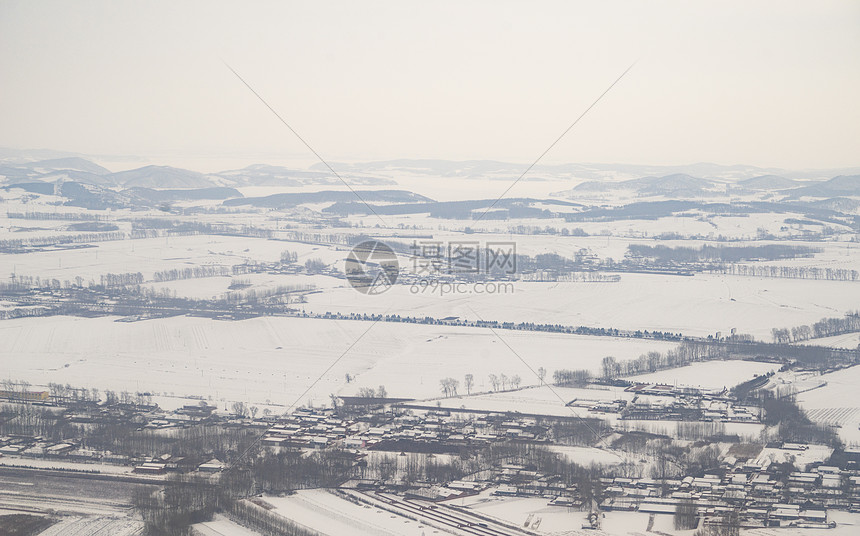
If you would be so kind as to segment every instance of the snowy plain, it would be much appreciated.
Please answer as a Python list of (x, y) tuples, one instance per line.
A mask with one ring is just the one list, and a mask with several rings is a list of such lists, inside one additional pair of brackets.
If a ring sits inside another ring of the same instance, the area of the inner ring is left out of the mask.
[[(463, 382), (465, 374), (474, 374), (476, 391), (490, 391), (489, 374), (520, 375), (524, 386), (539, 381), (529, 369), (589, 369), (597, 372), (604, 356), (613, 355), (619, 360), (632, 359), (649, 351), (667, 351), (674, 344), (659, 341), (505, 331), (501, 336), (516, 354), (487, 329), (398, 323), (278, 317), (263, 317), (238, 321), (224, 321), (184, 316), (131, 322), (116, 322), (114, 317), (87, 318), (71, 317), (25, 318), (0, 322), (0, 375), (43, 386), (51, 382), (119, 391), (143, 392), (178, 397), (199, 396), (221, 402), (240, 401), (260, 405), (268, 400), (274, 405), (329, 404), (329, 394), (355, 395), (359, 388), (385, 386), (390, 397), (431, 398), (441, 394), (439, 381), (448, 376)], [(299, 396), (319, 379), (300, 400)]]

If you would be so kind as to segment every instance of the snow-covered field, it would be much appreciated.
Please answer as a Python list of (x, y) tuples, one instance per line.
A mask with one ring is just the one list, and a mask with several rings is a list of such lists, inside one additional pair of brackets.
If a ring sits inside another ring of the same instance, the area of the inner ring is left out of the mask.
[[(612, 425), (622, 430), (633, 430), (665, 435), (671, 437), (676, 437), (679, 423), (679, 421), (669, 420), (629, 420), (609, 419)], [(765, 429), (764, 425), (757, 423), (735, 422), (729, 422), (727, 423), (720, 423), (727, 435), (736, 435), (743, 440), (750, 441), (756, 441), (760, 439), (761, 432)]]
[(860, 365), (811, 378), (804, 383), (798, 382), (798, 390), (802, 391), (803, 387), (825, 384), (821, 387), (801, 392), (797, 397), (798, 404), (806, 411), (808, 417), (815, 422), (840, 426), (838, 432), (843, 441), (850, 445), (860, 445), (860, 397), (857, 390), (860, 383)]
[(860, 333), (846, 333), (848, 334), (837, 335), (829, 337), (825, 337), (803, 341), (796, 344), (811, 345), (850, 349), (857, 349), (860, 345)]
[(211, 521), (199, 523), (192, 525), (193, 530), (196, 530), (195, 535), (204, 536), (259, 536), (259, 533), (244, 527), (230, 520), (222, 515), (216, 514)]
[[(441, 395), (439, 380), (448, 376), (459, 380), (464, 391), (464, 374), (474, 374), (474, 391), (489, 391), (488, 374), (520, 375), (524, 386), (539, 382), (515, 354), (488, 329), (394, 323), (270, 317), (238, 321), (221, 321), (187, 316), (134, 322), (115, 322), (113, 318), (48, 317), (7, 320), (0, 324), (0, 376), (43, 385), (52, 382), (81, 386), (179, 396), (203, 396), (218, 401), (243, 401), (255, 404), (292, 404), (319, 377), (319, 381), (298, 403), (329, 404), (329, 393), (354, 394), (359, 388), (385, 385), (389, 396), (427, 398)], [(598, 370), (602, 358), (610, 354), (621, 360), (635, 358), (648, 351), (664, 351), (672, 347), (670, 343), (646, 340), (503, 331), (498, 333), (533, 370), (543, 366), (550, 376), (557, 368)], [(348, 384), (345, 379), (347, 373), (353, 380)]]
[[(270, 285), (312, 282), (325, 291), (310, 297), (306, 309), (316, 312), (394, 313), (404, 315), (453, 316), (511, 321), (524, 321), (632, 329), (671, 331), (692, 335), (725, 334), (734, 328), (763, 340), (771, 339), (771, 329), (814, 323), (824, 317), (840, 316), (857, 307), (855, 295), (860, 283), (728, 276), (705, 273), (690, 277), (624, 273), (618, 283), (514, 283), (513, 292), (446, 294), (400, 285), (380, 296), (367, 296), (354, 291), (345, 281), (326, 277), (268, 277)], [(77, 275), (88, 281), (107, 273), (141, 272), (148, 281), (155, 271), (205, 265), (227, 267), (247, 261), (276, 261), (284, 249), (298, 253), (300, 263), (313, 257), (342, 268), (347, 248), (267, 239), (226, 236), (181, 236), (94, 243), (94, 247), (56, 252), (40, 252), (5, 256), (15, 274), (73, 282)], [(653, 240), (611, 236), (568, 237), (548, 235), (472, 234), (440, 230), (434, 232), (434, 240), (515, 241), (518, 253), (533, 255), (553, 252), (570, 258), (583, 247), (602, 258), (622, 259), (629, 243), (655, 244)], [(860, 251), (840, 242), (807, 243), (825, 250), (814, 258), (776, 262), (782, 265), (815, 265), (820, 267), (857, 269), (860, 265)], [(202, 280), (172, 282), (153, 285), (172, 289), (180, 296), (208, 298), (224, 294), (228, 278), (210, 278)], [(274, 225), (265, 214), (219, 214), (200, 218), (204, 221)], [(56, 225), (57, 221), (1, 220), (12, 225)], [(373, 233), (403, 241), (397, 229), (374, 229)], [(689, 241), (660, 241), (667, 246), (691, 245)], [(30, 234), (0, 232), (3, 237), (20, 238)], [(401, 256), (402, 267), (410, 269), (410, 261)], [(534, 224), (546, 225), (545, 220), (534, 220)], [(508, 225), (512, 222), (497, 222), (492, 225)], [(355, 234), (360, 229), (343, 229)], [(851, 344), (850, 338), (837, 344)]]
[[(241, 294), (252, 290), (274, 289), (280, 286), (291, 286), (300, 287), (312, 284), (318, 290), (323, 290), (347, 284), (345, 280), (325, 275), (309, 275), (303, 274), (291, 275), (269, 274), (245, 274), (233, 277), (223, 276), (181, 280), (148, 284), (144, 286), (160, 290), (165, 288), (176, 293), (176, 297), (185, 297), (195, 299), (221, 299), (225, 294), (234, 292)], [(252, 286), (238, 290), (232, 290), (228, 288), (234, 280), (246, 281)]]
[(832, 448), (822, 445), (808, 445), (808, 448), (804, 450), (796, 450), (765, 447), (754, 461), (759, 464), (772, 463), (780, 463), (791, 461), (802, 470), (812, 463), (820, 463), (826, 461), (833, 452)]
[(732, 360), (730, 361), (715, 361), (695, 363), (691, 365), (652, 373), (628, 377), (626, 379), (638, 382), (691, 386), (707, 389), (720, 389), (724, 387), (729, 388), (752, 378), (779, 369), (779, 364), (761, 362)]
[[(10, 255), (6, 257), (13, 262), (18, 274), (62, 279), (79, 275), (86, 279), (104, 273), (119, 273), (133, 270), (140, 271), (148, 278), (154, 270), (212, 264), (232, 265), (251, 260), (272, 262), (279, 259), (282, 251), (287, 250), (297, 253), (299, 263), (304, 263), (305, 259), (318, 257), (327, 263), (342, 261), (346, 255), (346, 250), (338, 252), (337, 248), (284, 240), (217, 235), (195, 235), (94, 242), (91, 248), (69, 250), (61, 252), (38, 252)], [(2, 238), (24, 238), (23, 233), (16, 233)], [(21, 222), (30, 220), (5, 220)]]
[[(502, 221), (487, 219), (476, 221), (462, 221), (434, 218), (427, 213), (403, 215), (387, 215), (383, 218), (388, 226), (407, 225), (424, 230), (443, 231), (463, 230), (467, 227), (481, 233), (501, 233), (505, 227), (519, 225), (541, 228), (548, 226), (558, 229), (581, 230), (594, 237), (603, 236), (625, 239), (651, 238), (671, 233), (687, 237), (700, 237), (705, 240), (716, 240), (721, 237), (735, 241), (756, 240), (760, 229), (775, 237), (800, 239), (805, 231), (820, 232), (824, 226), (794, 224), (786, 225), (784, 220), (789, 218), (803, 219), (804, 215), (800, 213), (784, 213), (774, 214), (762, 213), (745, 216), (725, 216), (692, 212), (690, 216), (673, 215), (650, 219), (624, 219), (612, 221), (567, 221), (562, 218), (521, 219)], [(375, 217), (363, 215), (352, 215), (346, 219), (356, 226), (372, 225)], [(554, 205), (542, 207), (557, 213), (572, 212), (568, 207)], [(841, 232), (847, 231), (846, 225), (835, 224), (826, 226)], [(558, 242), (567, 239), (555, 237)], [(633, 198), (631, 202), (642, 201)]]
[[(548, 505), (548, 499), (519, 497), (514, 498), (491, 496), (492, 489), (462, 500), (465, 506), (481, 514), (504, 521), (515, 526), (522, 527), (528, 520), (530, 528), (539, 534), (554, 536), (580, 536), (591, 535), (626, 536), (646, 533), (649, 517), (648, 513), (608, 511), (601, 521), (602, 525), (600, 531), (581, 529), (582, 524), (586, 522), (588, 512), (570, 508)], [(672, 526), (672, 516), (657, 516), (653, 529), (680, 536), (691, 534), (695, 531), (673, 531)], [(537, 529), (531, 528), (540, 519)]]
[[(626, 461), (633, 461), (626, 458), (621, 452), (612, 450), (589, 447), (585, 447), (558, 445), (548, 445), (548, 449), (563, 455), (570, 461), (578, 464), (582, 466), (587, 466), (591, 464), (610, 465), (616, 465)], [(639, 455), (636, 459), (637, 460), (643, 456)]]
[(16, 274), (36, 277), (74, 280), (75, 276), (98, 281), (100, 275), (110, 273), (141, 272), (146, 280), (150, 280), (154, 271), (211, 265), (230, 266), (251, 260), (272, 262), (278, 260), (285, 249), (295, 252), (302, 263), (309, 258), (319, 258), (328, 263), (345, 258), (346, 253), (329, 248), (300, 243), (253, 238), (225, 236), (200, 235), (194, 236), (169, 237), (100, 242), (94, 243), (95, 247), (54, 252), (36, 252), (3, 256)]
[[(528, 414), (539, 414), (564, 417), (577, 416), (585, 417), (589, 415), (588, 409), (566, 407), (565, 403), (574, 400), (609, 401), (621, 398), (630, 398), (629, 393), (624, 393), (622, 388), (588, 389), (543, 386), (502, 392), (444, 398), (437, 399), (443, 407), (496, 412), (518, 412)], [(420, 403), (426, 405), (427, 401)]]
[[(66, 460), (11, 456), (2, 456), (0, 459), (0, 466), (7, 467), (23, 467), (28, 468), (51, 469), (65, 471), (95, 473), (118, 475), (131, 475), (134, 467), (117, 465), (105, 463), (94, 463), (72, 462)], [(157, 476), (152, 480), (157, 481), (162, 480), (162, 476)], [(134, 475), (146, 478), (152, 478), (145, 475)]]
[(531, 520), (530, 525), (541, 519), (537, 531), (541, 534), (567, 534), (572, 529), (579, 529), (587, 517), (587, 513), (568, 508), (547, 505), (549, 500), (542, 498), (508, 497), (491, 496), (492, 488), (472, 497), (468, 497), (461, 501), (457, 500), (455, 504), (462, 504), (475, 512), (501, 520), (511, 525), (522, 527), (527, 520)]
[(441, 294), (437, 292), (416, 292), (411, 286), (397, 285), (382, 295), (366, 296), (348, 288), (335, 288), (309, 297), (305, 309), (316, 312), (386, 312), (414, 316), (428, 315), (436, 317), (457, 316), (462, 318), (507, 321), (524, 321), (638, 330), (681, 332), (687, 335), (729, 334), (734, 327), (740, 333), (750, 333), (760, 340), (771, 341), (771, 329), (814, 323), (824, 317), (840, 316), (857, 306), (856, 296), (851, 290), (860, 290), (858, 283), (742, 277), (702, 274), (690, 277), (640, 274), (623, 274), (617, 283), (564, 282), (560, 283), (514, 282), (513, 292), (495, 293)]

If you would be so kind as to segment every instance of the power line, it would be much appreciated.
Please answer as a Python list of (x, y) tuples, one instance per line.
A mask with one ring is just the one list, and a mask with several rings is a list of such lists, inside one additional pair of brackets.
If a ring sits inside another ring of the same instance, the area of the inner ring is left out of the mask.
[(225, 65), (279, 120), (328, 168), (330, 172), (340, 180), (384, 225), (387, 225), (380, 215), (362, 198), (360, 194), (349, 185), (333, 168), (290, 124), (235, 70), (223, 59), (221, 60)]
[(637, 64), (638, 60), (632, 64), (602, 93), (597, 98), (594, 102), (573, 121), (561, 135), (557, 137), (544, 152), (501, 194), (475, 221), (480, 221), (523, 177), (559, 142), (615, 85)]

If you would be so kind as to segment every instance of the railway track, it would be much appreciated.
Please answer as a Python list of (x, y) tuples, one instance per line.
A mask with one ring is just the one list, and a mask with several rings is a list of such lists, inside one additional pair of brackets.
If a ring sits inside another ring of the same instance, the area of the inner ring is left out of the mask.
[(521, 536), (534, 534), (533, 533), (511, 528), (479, 518), (461, 510), (456, 510), (447, 506), (427, 501), (408, 499), (402, 498), (396, 495), (382, 492), (373, 492), (370, 496), (375, 499), (414, 517), (423, 518), (436, 524), (455, 529), (463, 533), (478, 536)]
[(42, 513), (48, 511), (78, 514), (91, 514), (95, 513), (106, 514), (115, 514), (131, 510), (131, 504), (107, 499), (96, 499), (77, 497), (62, 497), (39, 494), (11, 493), (4, 491), (0, 491), (0, 504), (3, 508)]

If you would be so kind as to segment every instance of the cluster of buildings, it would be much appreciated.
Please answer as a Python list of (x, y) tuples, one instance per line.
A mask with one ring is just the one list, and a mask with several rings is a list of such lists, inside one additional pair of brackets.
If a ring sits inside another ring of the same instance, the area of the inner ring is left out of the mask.
[(226, 468), (226, 464), (215, 458), (210, 459), (201, 463), (188, 457), (165, 454), (164, 455), (139, 462), (134, 468), (134, 473), (156, 475), (171, 472), (183, 472), (198, 471), (202, 473), (217, 473)]
[(133, 466), (133, 472), (143, 474), (164, 474), (170, 472), (185, 472), (196, 471), (213, 473), (220, 472), (225, 465), (217, 459), (208, 459), (202, 463), (196, 458), (166, 454), (154, 458), (113, 453), (112, 451), (81, 448), (77, 442), (71, 441), (57, 442), (38, 436), (9, 435), (0, 437), (0, 457), (11, 456), (19, 458), (57, 462), (67, 462), (75, 464), (106, 464), (128, 466)]
[(750, 423), (760, 421), (757, 409), (737, 405), (735, 400), (729, 396), (726, 389), (719, 391), (711, 391), (694, 388), (669, 385), (665, 384), (635, 383), (624, 390), (633, 395), (632, 400), (624, 406), (620, 412), (622, 418), (640, 420), (665, 420)]
[[(199, 470), (212, 472), (212, 466), (203, 467), (199, 459), (165, 455), (157, 459), (116, 453), (110, 451), (88, 448), (77, 439), (57, 441), (41, 435), (9, 434), (0, 438), (0, 457), (7, 456), (83, 464), (105, 464), (133, 466), (136, 473), (159, 474), (174, 471), (185, 472)], [(222, 419), (215, 414), (215, 407), (203, 403), (185, 406), (174, 411), (165, 411), (151, 404), (118, 403), (108, 406), (90, 402), (76, 401), (55, 412), (56, 416), (69, 423), (88, 426), (103, 425), (133, 424), (138, 431), (179, 428), (207, 422), (214, 422)], [(32, 398), (45, 406), (59, 407), (48, 402), (46, 397)], [(16, 401), (21, 401), (19, 392)]]
[(582, 408), (596, 414), (618, 414), (622, 419), (639, 420), (663, 420), (735, 423), (760, 423), (759, 409), (739, 405), (728, 395), (726, 390), (713, 391), (655, 383), (634, 383), (626, 386), (625, 391), (628, 397), (610, 400), (573, 399), (567, 406)]
[[(733, 461), (730, 457), (721, 468), (698, 477), (688, 476), (682, 479), (659, 480), (647, 478), (602, 478), (605, 497), (600, 505), (601, 510), (627, 510), (658, 514), (674, 514), (680, 505), (693, 505), (698, 515), (707, 520), (725, 519), (728, 514), (736, 513), (742, 527), (795, 527), (828, 528), (836, 525), (828, 519), (827, 511), (831, 508), (860, 511), (860, 469), (842, 470), (836, 467), (814, 464), (805, 471), (784, 472), (784, 466), (766, 461)], [(803, 445), (792, 445), (787, 447), (802, 449)], [(860, 463), (860, 450), (855, 455)]]
[[(266, 415), (254, 418), (217, 412), (215, 407), (202, 402), (167, 411), (152, 405), (119, 404), (109, 407), (93, 403), (81, 403), (65, 409), (62, 415), (70, 423), (89, 425), (133, 424), (136, 430), (169, 433), (174, 429), (205, 424), (255, 429), (261, 436), (261, 445), (268, 448), (340, 448), (350, 450), (368, 449), (428, 453), (458, 453), (464, 448), (479, 448), (491, 442), (506, 439), (515, 439), (532, 442), (549, 442), (548, 427), (528, 418), (513, 418), (500, 413), (481, 415), (476, 418), (464, 419), (445, 411), (387, 413), (363, 408), (350, 417), (338, 416), (332, 409), (300, 409), (287, 416)], [(77, 440), (51, 441), (41, 436), (13, 435), (0, 438), (0, 455), (50, 459), (79, 463), (97, 463), (133, 466), (136, 473), (160, 474), (172, 471), (209, 471), (218, 465), (216, 459), (211, 466), (200, 466), (200, 460), (167, 455), (157, 458), (126, 455), (86, 448)]]
[(0, 455), (17, 455), (29, 457), (61, 457), (67, 455), (76, 448), (75, 444), (62, 442), (52, 442), (40, 437), (31, 437), (14, 435), (0, 436)]
[(15, 456), (34, 459), (49, 459), (59, 461), (63, 460), (73, 462), (97, 462), (126, 465), (131, 463), (131, 458), (125, 455), (115, 454), (108, 451), (99, 451), (80, 448), (76, 442), (68, 441), (58, 442), (40, 436), (8, 435), (0, 437), (0, 456)]
[[(287, 416), (266, 415), (258, 418), (220, 413), (203, 401), (168, 412), (152, 406), (82, 404), (64, 412), (70, 422), (95, 423), (133, 422), (138, 431), (157, 431), (206, 423), (214, 425), (256, 429), (263, 447), (271, 449), (285, 448), (367, 450), (454, 455), (498, 441), (519, 441), (532, 444), (553, 444), (553, 424), (528, 416), (508, 413), (474, 412), (463, 414), (437, 408), (418, 410), (377, 403), (349, 405), (340, 409), (300, 409)], [(746, 527), (781, 526), (826, 528), (832, 526), (827, 509), (860, 510), (860, 449), (847, 449), (848, 470), (816, 462), (803, 464), (803, 472), (764, 455), (774, 449), (800, 455), (811, 448), (800, 444), (780, 444), (747, 459), (724, 458), (722, 465), (703, 474), (679, 479), (627, 478), (601, 478), (599, 510), (623, 510), (657, 514), (674, 514), (680, 505), (692, 506), (699, 517), (717, 523), (731, 513)], [(532, 467), (510, 464), (496, 467), (476, 480), (450, 482), (444, 485), (362, 482), (358, 484), (373, 487), (393, 485), (404, 495), (436, 502), (489, 490), (498, 496), (543, 497), (551, 506), (582, 507), (583, 499), (576, 486), (566, 485), (560, 476), (540, 473)], [(73, 441), (50, 441), (43, 437), (0, 436), (0, 456), (30, 457), (82, 463), (106, 463), (132, 466), (137, 474), (158, 475), (174, 471), (216, 473), (226, 468), (220, 460), (202, 456), (137, 457), (88, 449)], [(756, 415), (743, 416), (745, 408), (734, 406), (725, 393), (710, 393), (654, 384), (635, 384), (627, 388), (633, 395), (631, 400), (596, 401), (574, 400), (569, 405), (584, 407), (594, 412), (617, 413), (623, 417), (660, 409), (662, 420), (678, 413), (680, 419), (693, 421), (678, 408), (696, 407), (697, 420), (723, 421), (757, 419)]]
[(483, 446), (490, 442), (505, 439), (517, 439), (529, 441), (547, 441), (548, 427), (536, 423), (534, 419), (524, 418), (512, 418), (503, 414), (487, 414), (466, 420), (453, 417), (446, 411), (431, 411), (421, 415), (408, 414), (394, 415), (369, 413), (350, 418), (336, 416), (332, 410), (299, 410), (289, 416), (277, 418), (266, 431), (261, 441), (266, 447), (321, 448), (338, 446), (347, 449), (369, 449), (433, 453), (458, 452), (463, 448)]

